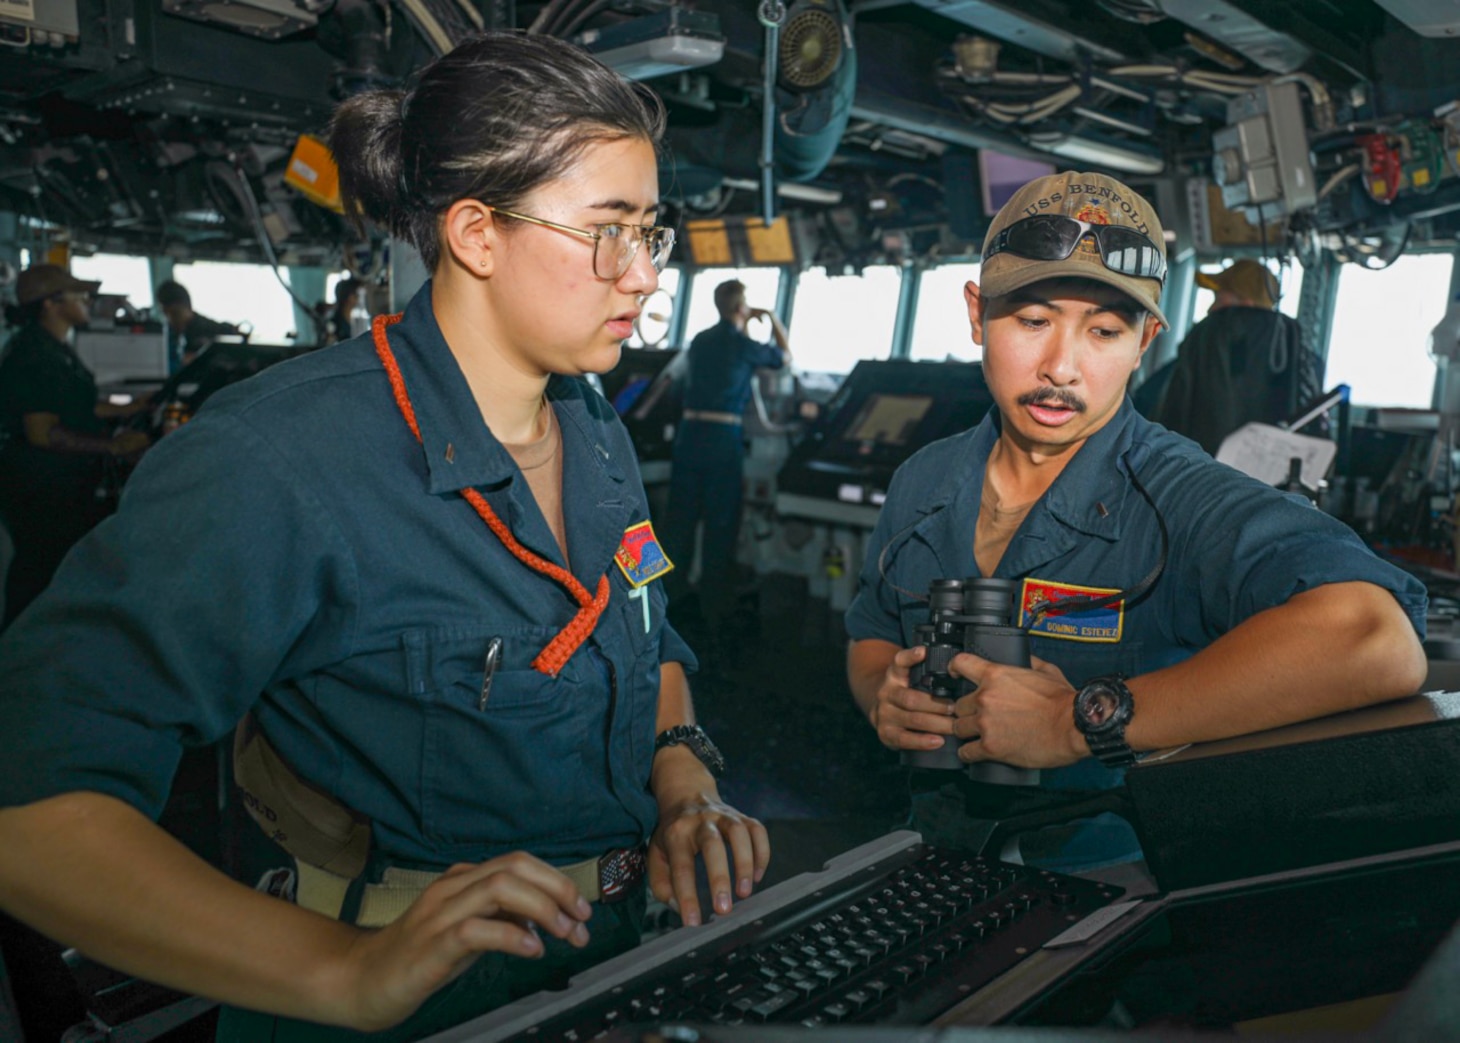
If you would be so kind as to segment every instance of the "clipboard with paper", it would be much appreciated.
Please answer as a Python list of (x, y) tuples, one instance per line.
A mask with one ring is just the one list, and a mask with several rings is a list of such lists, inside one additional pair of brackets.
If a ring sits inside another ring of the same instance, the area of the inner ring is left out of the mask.
[(1295, 457), (1301, 461), (1300, 479), (1303, 485), (1315, 490), (1327, 475), (1337, 451), (1337, 446), (1332, 440), (1299, 434), (1268, 424), (1253, 422), (1240, 427), (1225, 438), (1218, 449), (1215, 459), (1267, 484), (1275, 486), (1284, 483), (1290, 475), (1290, 463)]

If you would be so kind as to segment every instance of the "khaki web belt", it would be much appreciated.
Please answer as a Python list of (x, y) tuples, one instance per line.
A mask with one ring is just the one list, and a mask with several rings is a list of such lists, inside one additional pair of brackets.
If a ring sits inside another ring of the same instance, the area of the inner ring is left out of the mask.
[[(384, 870), (380, 883), (367, 885), (362, 889), (359, 910), (353, 921), (357, 926), (371, 928), (385, 926), (400, 917), (441, 874), (433, 872), (389, 867)], [(297, 860), (296, 905), (338, 920), (353, 880)], [(600, 859), (595, 858), (559, 868), (574, 884), (587, 901), (595, 904), (603, 899), (600, 884)]]
[[(234, 741), (234, 777), (248, 813), (267, 835), (293, 856), (296, 864), (296, 904), (338, 920), (352, 883), (365, 871), (369, 860), (371, 831), (369, 820), (298, 776), (266, 739), (250, 713), (237, 728)], [(589, 903), (610, 902), (626, 896), (645, 874), (643, 848), (623, 849), (560, 868)], [(441, 873), (387, 866), (379, 882), (364, 885), (355, 924), (365, 927), (380, 927), (395, 921)]]

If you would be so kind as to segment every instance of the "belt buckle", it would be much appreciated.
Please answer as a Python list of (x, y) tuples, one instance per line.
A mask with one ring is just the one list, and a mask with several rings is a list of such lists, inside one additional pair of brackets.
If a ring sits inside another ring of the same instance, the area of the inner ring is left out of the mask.
[(646, 869), (646, 859), (644, 846), (610, 851), (599, 859), (598, 870), (600, 901), (605, 904), (612, 904), (627, 897), (642, 880)]

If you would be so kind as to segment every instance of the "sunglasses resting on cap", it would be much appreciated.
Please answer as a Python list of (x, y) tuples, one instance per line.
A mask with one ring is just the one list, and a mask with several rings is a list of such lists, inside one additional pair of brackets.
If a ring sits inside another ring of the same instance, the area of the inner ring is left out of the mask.
[(1160, 248), (1148, 237), (1133, 229), (1119, 225), (1093, 223), (1058, 214), (1040, 214), (1017, 221), (997, 233), (988, 243), (983, 254), (983, 261), (1005, 252), (1032, 260), (1058, 261), (1070, 258), (1083, 238), (1092, 237), (1105, 267), (1122, 275), (1154, 279), (1163, 284), (1167, 270), (1166, 260)]

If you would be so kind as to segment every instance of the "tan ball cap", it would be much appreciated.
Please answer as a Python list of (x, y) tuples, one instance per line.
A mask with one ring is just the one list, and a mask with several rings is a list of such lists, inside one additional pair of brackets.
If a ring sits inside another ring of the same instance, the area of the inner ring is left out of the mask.
[(1198, 272), (1194, 279), (1195, 285), (1217, 292), (1227, 291), (1239, 296), (1256, 307), (1271, 309), (1275, 307), (1279, 293), (1278, 281), (1275, 275), (1259, 262), (1244, 258), (1236, 261), (1223, 271), (1213, 274)]
[[(1020, 220), (1042, 214), (1059, 214), (1098, 225), (1122, 225), (1147, 236), (1165, 258), (1164, 232), (1152, 206), (1145, 198), (1114, 178), (1098, 173), (1067, 172), (1039, 178), (1023, 186), (1000, 210), (990, 226), (984, 242), (985, 252), (999, 232)], [(1157, 279), (1125, 275), (1106, 267), (1094, 242), (1085, 237), (1066, 260), (1034, 260), (1005, 251), (983, 261), (979, 282), (983, 295), (999, 297), (1035, 283), (1056, 278), (1085, 278), (1117, 288), (1155, 316), (1165, 326), (1169, 325), (1160, 307), (1161, 282)]]

